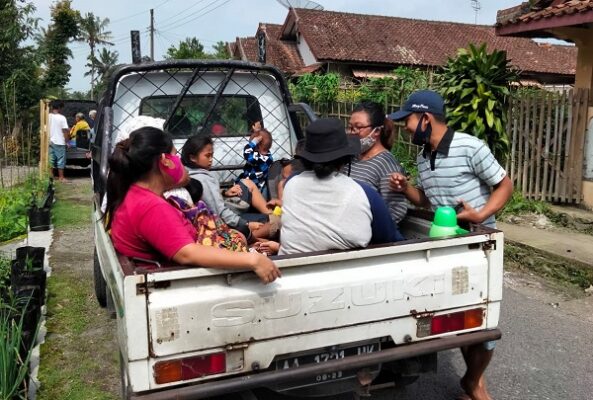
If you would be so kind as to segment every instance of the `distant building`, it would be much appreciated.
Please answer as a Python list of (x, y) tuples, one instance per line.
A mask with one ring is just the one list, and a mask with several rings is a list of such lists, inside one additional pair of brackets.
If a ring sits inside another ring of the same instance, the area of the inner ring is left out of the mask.
[(402, 18), (305, 9), (290, 9), (283, 25), (261, 23), (253, 37), (239, 38), (229, 46), (233, 58), (252, 61), (258, 60), (257, 33), (265, 30), (267, 63), (274, 65), (290, 76), (297, 76), (309, 72), (336, 72), (342, 75), (361, 79), (389, 75), (398, 65), (428, 69), (433, 69), (444, 65), (449, 57), (454, 57), (460, 48), (467, 48), (470, 43), (478, 45), (486, 42), (488, 50), (504, 50), (514, 66), (520, 70), (522, 80), (544, 84), (574, 84), (577, 50), (574, 46), (537, 43), (528, 38), (496, 36), (495, 27), (489, 26), (437, 21), (430, 21)]

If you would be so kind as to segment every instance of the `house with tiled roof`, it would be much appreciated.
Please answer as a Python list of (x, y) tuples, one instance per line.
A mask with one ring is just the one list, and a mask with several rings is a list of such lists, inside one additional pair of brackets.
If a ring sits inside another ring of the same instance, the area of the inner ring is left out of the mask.
[[(537, 43), (529, 38), (497, 36), (493, 26), (434, 21), (297, 8), (290, 9), (283, 25), (260, 24), (257, 33), (265, 29), (267, 62), (277, 66), (291, 76), (309, 72), (337, 72), (343, 75), (358, 78), (385, 76), (399, 66), (405, 66), (432, 69), (440, 67), (461, 48), (467, 48), (470, 43), (478, 45), (486, 42), (488, 50), (505, 50), (513, 65), (522, 71), (522, 79), (548, 84), (573, 84), (576, 65), (576, 49), (572, 46), (556, 45)], [(254, 61), (258, 59), (256, 33), (254, 37), (237, 39), (231, 46), (231, 53), (234, 58)]]

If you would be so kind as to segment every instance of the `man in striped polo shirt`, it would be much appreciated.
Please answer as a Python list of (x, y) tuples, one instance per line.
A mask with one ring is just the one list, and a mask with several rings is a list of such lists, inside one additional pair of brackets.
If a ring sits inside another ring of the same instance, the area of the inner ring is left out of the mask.
[[(412, 93), (400, 110), (389, 116), (396, 121), (405, 120), (405, 129), (413, 135), (412, 143), (424, 146), (417, 158), (418, 170), (418, 180), (415, 186), (409, 184), (404, 174), (392, 173), (390, 180), (391, 189), (404, 194), (409, 201), (420, 207), (431, 208), (442, 206), (462, 206), (457, 219), (495, 227), (495, 213), (503, 207), (512, 195), (513, 186), (505, 171), (496, 160), (489, 149), (483, 141), (471, 135), (454, 131), (446, 125), (444, 102), (442, 97), (434, 91), (424, 90)], [(461, 349), (467, 366), (467, 372), (461, 380), (461, 385), (468, 398), (475, 400), (491, 400), (483, 375), (492, 357), (495, 342), (487, 342)]]

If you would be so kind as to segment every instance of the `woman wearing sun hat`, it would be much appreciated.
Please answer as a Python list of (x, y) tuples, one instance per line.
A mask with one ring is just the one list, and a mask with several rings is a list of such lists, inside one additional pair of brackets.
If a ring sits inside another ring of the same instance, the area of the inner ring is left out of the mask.
[(347, 136), (341, 120), (332, 118), (322, 118), (313, 122), (307, 127), (304, 147), (298, 154), (304, 165), (304, 171), (288, 180), (284, 189), (282, 223), (279, 255), (304, 252), (365, 247), (369, 244), (377, 244), (403, 240), (402, 236), (396, 230), (386, 206), (379, 194), (370, 186), (359, 183), (339, 172), (343, 165), (347, 165), (360, 151), (360, 142), (358, 138)]

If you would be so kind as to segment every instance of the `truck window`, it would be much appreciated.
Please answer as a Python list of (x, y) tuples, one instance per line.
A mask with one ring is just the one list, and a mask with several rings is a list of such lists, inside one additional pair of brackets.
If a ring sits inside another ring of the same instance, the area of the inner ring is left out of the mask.
[[(230, 137), (245, 136), (249, 134), (249, 129), (254, 122), (262, 120), (260, 105), (256, 97), (247, 95), (236, 95), (222, 96), (208, 118), (207, 114), (214, 99), (214, 95), (186, 95), (170, 120), (168, 129), (174, 138), (186, 138), (197, 133), (206, 133), (213, 136), (224, 137)], [(139, 114), (160, 118), (167, 119), (172, 110), (176, 100), (176, 96), (150, 96), (142, 99)]]

